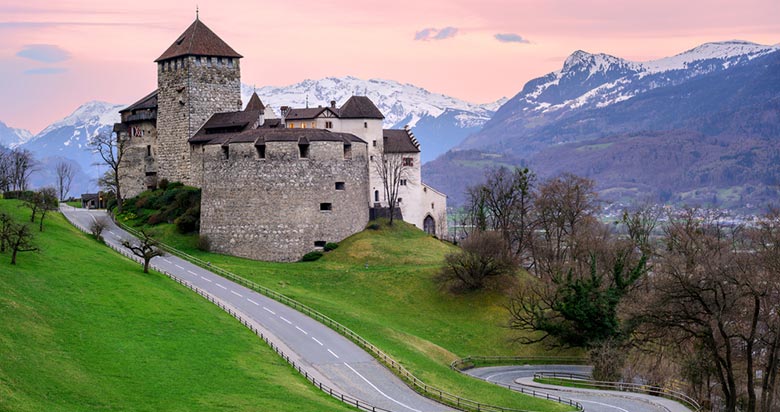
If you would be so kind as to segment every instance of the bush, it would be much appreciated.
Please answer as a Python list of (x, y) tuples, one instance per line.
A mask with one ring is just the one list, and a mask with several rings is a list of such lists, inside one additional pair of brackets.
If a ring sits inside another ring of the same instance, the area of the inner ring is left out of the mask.
[(7, 191), (3, 193), (3, 199), (11, 199), (28, 200), (32, 199), (35, 192), (28, 190), (26, 191)]
[(156, 225), (165, 221), (164, 216), (160, 213), (153, 213), (147, 220), (147, 224), (152, 225)]
[(193, 206), (186, 211), (183, 215), (175, 219), (174, 223), (176, 224), (177, 229), (180, 233), (185, 234), (195, 232), (199, 230), (199, 223), (200, 210), (199, 206)]
[(306, 262), (315, 261), (319, 259), (323, 256), (323, 252), (317, 251), (313, 251), (304, 255), (301, 259), (302, 262)]
[(447, 255), (443, 266), (436, 278), (439, 284), (453, 290), (474, 290), (483, 288), (489, 278), (498, 278), (514, 274), (519, 266), (516, 259), (509, 249), (500, 232), (475, 232), (462, 242), (462, 250), (458, 252)]
[(211, 251), (211, 245), (208, 236), (204, 235), (199, 235), (196, 247), (200, 250), (202, 251), (209, 252)]
[(168, 179), (162, 178), (158, 183), (158, 187), (164, 191), (165, 189), (166, 191), (170, 183)]
[(327, 251), (331, 251), (337, 249), (339, 245), (337, 244), (339, 243), (330, 242), (328, 243), (326, 243), (323, 249), (327, 252)]
[(367, 227), (367, 229), (372, 230), (380, 230), (381, 226), (379, 223), (370, 223)]

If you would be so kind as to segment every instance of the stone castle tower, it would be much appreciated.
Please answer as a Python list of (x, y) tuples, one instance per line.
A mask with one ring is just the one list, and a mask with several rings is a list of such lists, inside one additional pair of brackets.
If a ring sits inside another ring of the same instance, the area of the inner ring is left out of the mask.
[(239, 60), (241, 56), (197, 18), (172, 45), (156, 60), (158, 73), (157, 150), (155, 156), (158, 167), (157, 178), (183, 182), (188, 185), (201, 186), (201, 177), (198, 172), (192, 170), (191, 151), (188, 141), (214, 113), (237, 111), (241, 109), (240, 78)]

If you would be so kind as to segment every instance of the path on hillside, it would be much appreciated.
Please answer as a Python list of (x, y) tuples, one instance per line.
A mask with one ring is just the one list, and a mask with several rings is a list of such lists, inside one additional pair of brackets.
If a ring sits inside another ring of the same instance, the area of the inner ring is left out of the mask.
[(524, 365), (522, 366), (504, 366), (484, 367), (468, 369), (465, 373), (477, 378), (504, 385), (520, 386), (543, 391), (550, 394), (574, 400), (582, 404), (586, 412), (692, 412), (688, 408), (677, 402), (667, 399), (650, 395), (625, 392), (569, 388), (540, 384), (533, 381), (534, 372), (559, 372), (579, 374), (590, 374), (591, 367), (587, 366), (563, 365)]
[[(170, 273), (199, 288), (242, 313), (245, 317), (254, 321), (267, 331), (266, 336), (277, 345), (283, 348), (285, 352), (319, 381), (374, 406), (396, 412), (429, 412), (450, 411), (453, 410), (418, 394), (361, 348), (338, 333), (298, 311), (175, 256), (168, 255), (163, 257), (156, 257), (150, 262), (153, 268)], [(107, 217), (104, 211), (88, 210), (62, 206), (61, 210), (66, 217), (85, 228), (89, 228), (95, 218)], [(120, 246), (123, 239), (134, 238), (106, 218), (110, 226), (102, 233), (106, 242)]]

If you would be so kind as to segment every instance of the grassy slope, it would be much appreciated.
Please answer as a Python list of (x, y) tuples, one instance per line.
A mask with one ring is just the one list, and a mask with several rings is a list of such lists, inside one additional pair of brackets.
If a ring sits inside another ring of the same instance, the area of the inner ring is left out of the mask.
[[(227, 314), (185, 288), (158, 274), (143, 275), (138, 266), (76, 231), (57, 213), (47, 219), (44, 234), (35, 233), (41, 252), (19, 254), (18, 266), (9, 266), (10, 254), (0, 254), (0, 411), (23, 411), (129, 410), (138, 411), (248, 411), (263, 410), (286, 411), (314, 410), (321, 411), (345, 411), (350, 409), (312, 387), (258, 338)], [(0, 200), (0, 210), (14, 214), (18, 221), (29, 219), (28, 210), (18, 208), (16, 201)]]
[(196, 239), (175, 234), (171, 226), (158, 228), (158, 233), (166, 242), (212, 263), (290, 296), (324, 313), (352, 329), (393, 356), (419, 377), (427, 382), (476, 400), (519, 408), (546, 410), (565, 410), (559, 406), (540, 402), (458, 374), (447, 367), (456, 358), (469, 355), (554, 355), (537, 346), (521, 346), (510, 343), (515, 333), (504, 327), (507, 321), (506, 298), (501, 292), (489, 291), (459, 295), (439, 290), (432, 279), (446, 253), (453, 251), (454, 247), (438, 241), (410, 226), (402, 223), (379, 231), (366, 230), (341, 242), (340, 247), (319, 261), (293, 264), (262, 262), (202, 252), (193, 247)]

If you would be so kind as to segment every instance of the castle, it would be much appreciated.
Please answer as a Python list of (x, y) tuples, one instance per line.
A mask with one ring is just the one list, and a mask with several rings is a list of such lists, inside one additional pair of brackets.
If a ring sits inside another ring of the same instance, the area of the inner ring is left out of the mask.
[(383, 115), (368, 97), (354, 95), (338, 108), (334, 100), (324, 107), (310, 108), (281, 107), (279, 116), (254, 93), (243, 111), (240, 90), (240, 55), (197, 18), (157, 60), (158, 88), (121, 112), (121, 123), (114, 124), (114, 131), (124, 147), (119, 173), (121, 188), (128, 198), (155, 187), (160, 180), (176, 181), (202, 188), (200, 233), (208, 238), (212, 251), (261, 260), (296, 261), (305, 253), (324, 247), (327, 242), (337, 242), (365, 228), (370, 216), (386, 210), (388, 204), (383, 177), (375, 167), (379, 159), (397, 159), (403, 165), (403, 173), (397, 176), (397, 205), (403, 220), (438, 236), (446, 235), (446, 196), (421, 182), (420, 145), (408, 129), (383, 129)]

